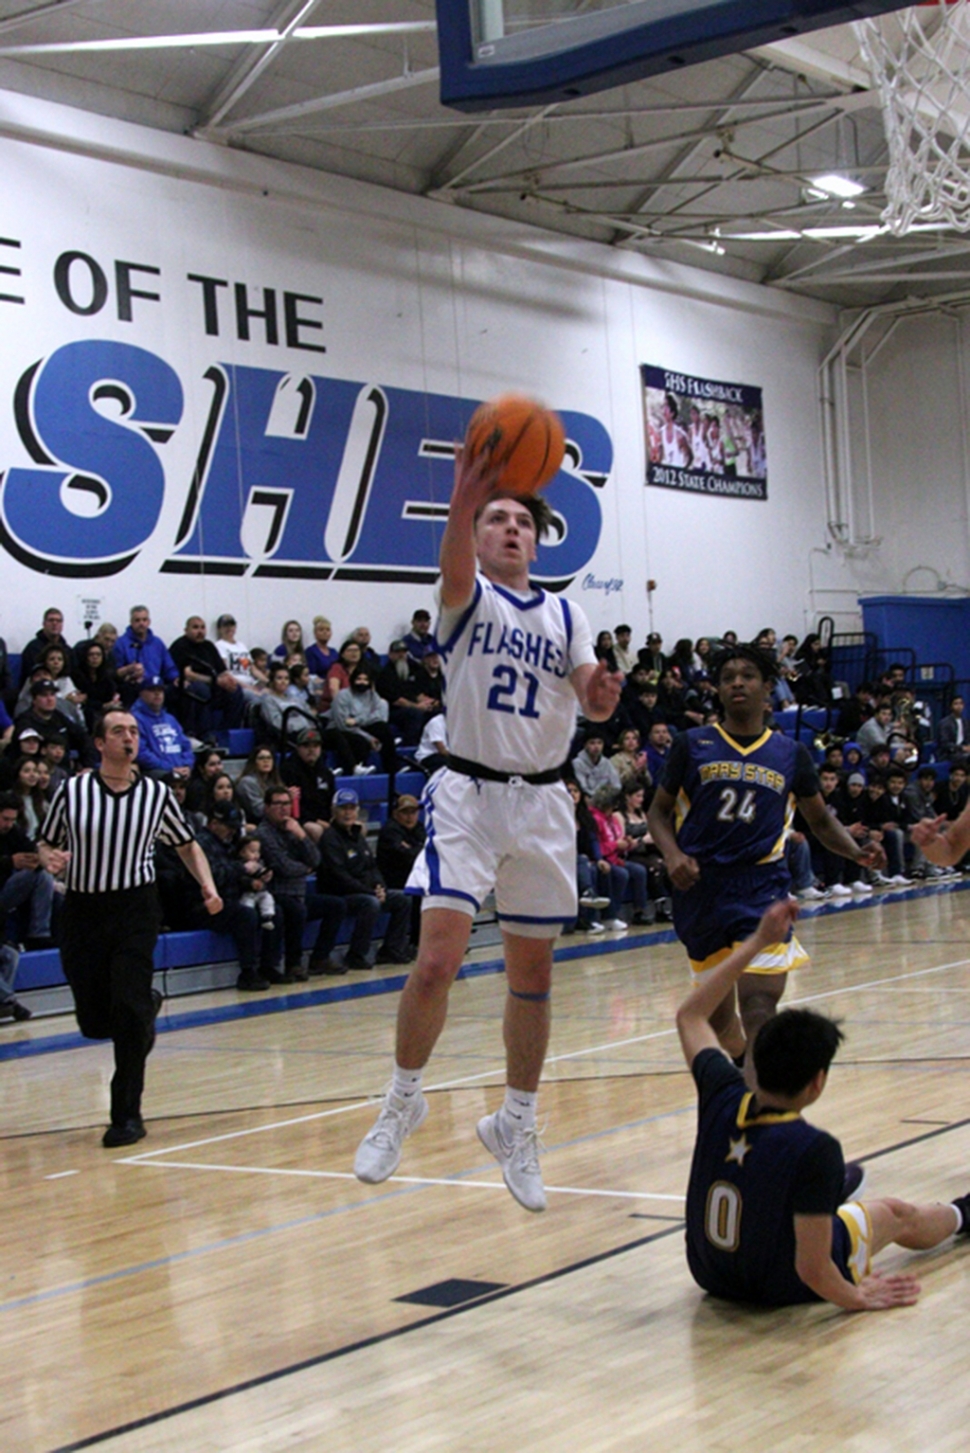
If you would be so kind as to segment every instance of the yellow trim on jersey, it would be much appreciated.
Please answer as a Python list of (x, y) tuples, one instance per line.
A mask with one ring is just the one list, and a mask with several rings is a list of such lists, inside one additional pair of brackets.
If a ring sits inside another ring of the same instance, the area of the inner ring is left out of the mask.
[(685, 789), (681, 787), (678, 792), (674, 807), (674, 813), (675, 821), (674, 825), (675, 833), (679, 831), (690, 810), (691, 802), (689, 797)]
[(789, 793), (788, 801), (786, 807), (783, 827), (780, 835), (766, 856), (757, 861), (759, 865), (779, 861), (784, 855), (786, 841), (791, 832), (794, 819), (794, 812), (795, 798), (793, 793)]
[(756, 751), (766, 743), (773, 735), (772, 730), (766, 729), (758, 739), (749, 746), (743, 746), (739, 743), (725, 730), (721, 724), (717, 723), (714, 728), (725, 740), (735, 750), (743, 756), (747, 756)]
[[(748, 974), (772, 974), (787, 973), (808, 965), (810, 961), (809, 956), (794, 934), (788, 943), (780, 942), (766, 946), (750, 962), (744, 972)], [(700, 961), (689, 959), (691, 971), (698, 978), (707, 976), (739, 946), (740, 941), (720, 949)]]
[(771, 1125), (790, 1122), (800, 1119), (799, 1111), (765, 1110), (757, 1114), (749, 1116), (748, 1112), (754, 1097), (754, 1092), (748, 1092), (744, 1096), (738, 1110), (736, 1124), (739, 1129), (744, 1129), (760, 1125)]
[(849, 1235), (850, 1249), (847, 1260), (853, 1281), (857, 1286), (870, 1273), (872, 1252), (873, 1230), (870, 1214), (864, 1203), (853, 1201), (839, 1207), (836, 1214), (846, 1227)]

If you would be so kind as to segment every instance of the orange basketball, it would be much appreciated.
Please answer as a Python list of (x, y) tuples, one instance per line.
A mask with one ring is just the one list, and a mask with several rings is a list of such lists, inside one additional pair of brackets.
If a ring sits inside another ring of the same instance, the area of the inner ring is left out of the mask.
[(564, 428), (559, 416), (527, 396), (510, 393), (482, 403), (473, 414), (465, 437), (465, 450), (470, 457), (485, 455), (499, 470), (498, 487), (516, 495), (531, 495), (550, 482), (562, 464), (565, 448)]

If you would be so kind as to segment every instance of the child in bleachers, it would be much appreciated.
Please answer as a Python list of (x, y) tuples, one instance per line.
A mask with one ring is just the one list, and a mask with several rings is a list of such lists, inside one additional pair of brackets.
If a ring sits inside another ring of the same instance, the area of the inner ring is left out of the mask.
[(261, 845), (257, 836), (242, 838), (237, 849), (237, 856), (242, 866), (247, 886), (240, 895), (239, 903), (257, 910), (263, 930), (270, 932), (275, 928), (275, 901), (272, 894), (265, 885), (271, 880), (273, 873), (261, 859)]

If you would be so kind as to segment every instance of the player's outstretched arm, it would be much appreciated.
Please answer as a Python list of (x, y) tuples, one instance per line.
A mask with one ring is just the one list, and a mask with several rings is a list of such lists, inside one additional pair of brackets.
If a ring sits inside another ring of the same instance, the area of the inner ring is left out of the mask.
[(441, 582), (440, 597), (442, 606), (450, 609), (466, 605), (473, 596), (477, 563), (474, 533), (475, 516), (487, 502), (496, 485), (497, 471), (485, 454), (470, 458), (462, 447), (456, 450), (454, 484), (440, 555)]
[(709, 1022), (711, 1016), (740, 978), (751, 961), (761, 949), (784, 940), (798, 915), (797, 904), (786, 898), (773, 904), (765, 911), (755, 932), (728, 955), (707, 978), (693, 988), (678, 1010), (676, 1020), (682, 1048), (688, 1066), (692, 1065), (695, 1057), (703, 1049), (718, 1046), (719, 1041)]
[(931, 862), (939, 866), (952, 866), (959, 862), (970, 848), (970, 803), (952, 823), (944, 815), (931, 819), (924, 819), (917, 822), (911, 827), (911, 838)]
[(828, 851), (857, 862), (867, 868), (882, 869), (886, 863), (885, 852), (877, 842), (860, 843), (851, 834), (827, 809), (820, 792), (812, 796), (798, 799), (798, 808), (816, 838)]
[(905, 1273), (888, 1276), (870, 1275), (856, 1285), (846, 1280), (831, 1258), (832, 1220), (830, 1215), (796, 1215), (794, 1221), (796, 1246), (795, 1269), (800, 1279), (821, 1298), (846, 1310), (855, 1311), (879, 1310), (916, 1303), (921, 1289), (916, 1277)]

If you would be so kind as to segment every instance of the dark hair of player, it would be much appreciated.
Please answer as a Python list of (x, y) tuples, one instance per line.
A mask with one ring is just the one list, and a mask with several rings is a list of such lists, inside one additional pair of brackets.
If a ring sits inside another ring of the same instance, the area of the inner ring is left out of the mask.
[(710, 673), (715, 685), (719, 685), (722, 671), (731, 660), (744, 660), (754, 665), (765, 683), (775, 680), (777, 672), (774, 660), (770, 655), (752, 643), (736, 643), (724, 647), (716, 653), (710, 667)]
[(793, 1098), (802, 1092), (822, 1069), (827, 1072), (844, 1035), (838, 1024), (825, 1016), (806, 1009), (786, 1009), (763, 1024), (756, 1037), (753, 1052), (754, 1067), (759, 1088), (767, 1093)]

